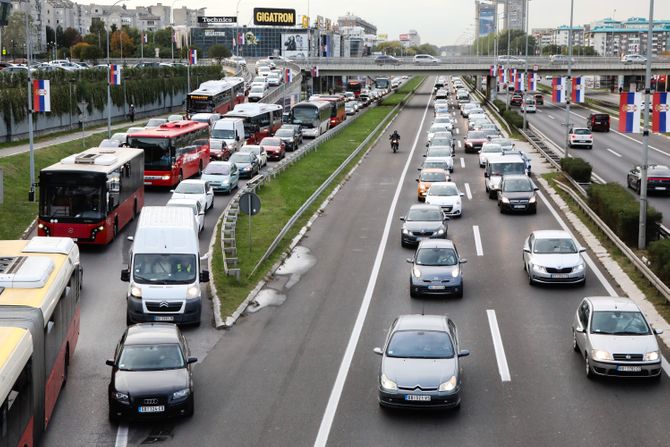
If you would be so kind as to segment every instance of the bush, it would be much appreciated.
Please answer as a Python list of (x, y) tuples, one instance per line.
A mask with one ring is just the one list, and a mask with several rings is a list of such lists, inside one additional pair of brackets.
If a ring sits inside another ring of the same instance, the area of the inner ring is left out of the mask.
[[(636, 246), (638, 241), (639, 227), (639, 203), (628, 190), (619, 184), (609, 183), (604, 185), (592, 184), (588, 191), (588, 203), (592, 210), (629, 246)], [(662, 220), (662, 214), (652, 207), (648, 207), (647, 216), (646, 237), (647, 241), (654, 241), (658, 239), (659, 231), (659, 226)]]
[(505, 102), (498, 99), (494, 99), (493, 103), (498, 109), (502, 114), (507, 108)]
[(649, 259), (651, 264), (651, 268), (654, 272), (666, 285), (670, 285), (670, 240), (667, 239), (655, 241), (649, 244), (648, 249)]
[(576, 181), (582, 183), (586, 183), (590, 182), (592, 170), (592, 167), (589, 163), (582, 159), (577, 157), (561, 158), (561, 168)]
[(503, 117), (508, 123), (510, 125), (517, 128), (523, 128), (523, 117), (515, 111), (509, 110), (505, 110), (502, 115)]

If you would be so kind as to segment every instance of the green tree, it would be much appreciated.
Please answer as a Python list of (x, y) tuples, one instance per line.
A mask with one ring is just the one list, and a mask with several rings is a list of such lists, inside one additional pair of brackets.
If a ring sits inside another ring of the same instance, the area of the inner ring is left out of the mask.
[(94, 46), (86, 42), (79, 42), (71, 47), (70, 50), (71, 57), (75, 59), (78, 59), (83, 61), (84, 59), (83, 52), (84, 54), (84, 49), (89, 47)]
[(88, 45), (81, 50), (81, 59), (92, 61), (93, 63), (97, 63), (98, 59), (99, 59), (103, 56), (103, 52), (98, 46)]
[[(10, 15), (8, 25), (3, 30), (3, 44), (14, 58), (18, 55), (24, 55), (26, 46), (25, 14), (21, 11), (15, 11)], [(29, 26), (34, 27), (32, 17), (29, 17)]]
[(542, 55), (546, 55), (561, 54), (562, 52), (562, 47), (558, 45), (552, 44), (542, 47)]
[(209, 49), (207, 55), (208, 57), (216, 60), (220, 64), (223, 59), (231, 56), (231, 52), (228, 48), (221, 44), (213, 44)]
[(161, 47), (171, 47), (172, 29), (173, 28), (169, 27), (164, 29), (159, 30), (154, 33), (155, 45)]
[(439, 48), (436, 46), (429, 43), (425, 43), (417, 46), (411, 47), (415, 52), (415, 54), (428, 54), (434, 56), (438, 56), (439, 54)]
[(82, 37), (78, 30), (71, 27), (67, 27), (63, 32), (62, 41), (59, 38), (59, 45), (61, 41), (62, 42), (62, 46), (67, 48), (71, 47), (82, 40)]

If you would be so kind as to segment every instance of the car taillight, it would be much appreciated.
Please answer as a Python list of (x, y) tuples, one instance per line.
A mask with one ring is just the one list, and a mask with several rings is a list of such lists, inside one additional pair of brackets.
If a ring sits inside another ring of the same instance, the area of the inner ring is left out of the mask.
[(571, 135), (570, 136), (571, 139), (575, 139), (576, 137), (577, 136), (573, 134)]
[(647, 179), (649, 180), (647, 181), (665, 181), (670, 180), (670, 178), (663, 178), (651, 177)]

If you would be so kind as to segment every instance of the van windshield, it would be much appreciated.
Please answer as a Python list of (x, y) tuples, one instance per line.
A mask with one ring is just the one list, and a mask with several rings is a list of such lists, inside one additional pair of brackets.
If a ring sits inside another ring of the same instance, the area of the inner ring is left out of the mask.
[(221, 129), (213, 128), (211, 137), (214, 139), (218, 139), (231, 140), (235, 139), (235, 131), (232, 129)]
[(498, 163), (490, 163), (491, 169), (490, 175), (498, 175), (521, 174), (525, 174), (525, 164), (522, 162), (500, 162)]
[(143, 284), (189, 284), (195, 282), (197, 270), (197, 263), (196, 256), (191, 254), (135, 254), (133, 265), (133, 280), (138, 283)]

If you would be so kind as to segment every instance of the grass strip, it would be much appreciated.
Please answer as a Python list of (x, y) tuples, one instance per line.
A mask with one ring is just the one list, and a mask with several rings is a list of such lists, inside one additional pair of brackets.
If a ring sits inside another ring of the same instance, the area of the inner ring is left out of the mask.
[(387, 118), (394, 108), (387, 103), (394, 104), (406, 99), (423, 79), (416, 77), (409, 80), (381, 105), (369, 110), (339, 134), (288, 168), (273, 180), (260, 187), (256, 192), (260, 197), (262, 204), (262, 212), (252, 217), (251, 246), (249, 242), (248, 216), (240, 215), (236, 229), (236, 241), (241, 275), (239, 283), (234, 277), (225, 275), (220, 244), (220, 229), (216, 232), (217, 238), (213, 253), (213, 276), (221, 301), (221, 316), (224, 318), (232, 313), (286, 250), (293, 239), (327, 197), (366, 152), (361, 152), (320, 196), (295, 224), (270, 257), (259, 268), (253, 276), (248, 276), (284, 225), (313, 193), (371, 133), (380, 122)]

